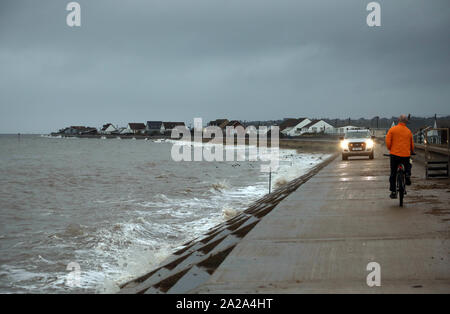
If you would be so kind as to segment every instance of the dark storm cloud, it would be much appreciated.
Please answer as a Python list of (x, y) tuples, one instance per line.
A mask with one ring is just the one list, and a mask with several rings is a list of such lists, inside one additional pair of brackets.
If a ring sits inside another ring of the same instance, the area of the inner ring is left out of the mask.
[(67, 1), (18, 1), (1, 1), (0, 8), (0, 124), (0, 132), (47, 132), (69, 124), (88, 124), (96, 127), (107, 121), (124, 125), (128, 122), (159, 119), (190, 121), (197, 116), (209, 119), (224, 117), (239, 119), (276, 119), (290, 116), (333, 117), (390, 116), (406, 111), (418, 115), (447, 114), (450, 95), (450, 48), (448, 34), (450, 27), (450, 4), (446, 1), (381, 1), (381, 28), (369, 28), (365, 23), (367, 1), (221, 0), (81, 1), (82, 19), (80, 28), (70, 28), (65, 23)]

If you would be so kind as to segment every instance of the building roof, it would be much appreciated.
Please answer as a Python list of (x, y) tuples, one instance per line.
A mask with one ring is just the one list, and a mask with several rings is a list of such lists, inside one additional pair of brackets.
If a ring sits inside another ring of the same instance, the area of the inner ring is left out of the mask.
[(143, 123), (130, 123), (128, 124), (130, 129), (135, 130), (142, 130), (146, 128), (145, 124)]
[(299, 119), (291, 118), (286, 118), (280, 125), (280, 131), (282, 131), (287, 128), (292, 128), (294, 127), (300, 123), (307, 119), (308, 118), (297, 118)]
[(101, 130), (102, 131), (106, 131), (106, 129), (109, 129), (107, 128), (113, 124), (110, 123), (106, 123), (108, 124), (104, 124)]
[(319, 122), (323, 120), (313, 119), (315, 120), (313, 120), (308, 124), (302, 127), (305, 128), (309, 128), (313, 126)]
[(210, 121), (209, 125), (210, 124), (214, 124), (212, 123), (217, 124), (221, 124), (225, 122), (227, 122), (230, 120), (226, 119), (218, 119)]
[(147, 127), (150, 129), (160, 129), (163, 123), (162, 121), (147, 121)]
[(165, 130), (170, 129), (168, 130), (173, 129), (177, 126), (185, 126), (185, 123), (183, 122), (163, 122)]
[(230, 127), (243, 126), (241, 122), (237, 120), (231, 120), (233, 121), (229, 121), (226, 125), (225, 127), (232, 126)]
[(208, 123), (208, 126), (217, 126), (221, 128), (225, 128), (229, 122), (229, 120), (227, 119), (215, 119), (217, 120), (213, 120)]
[(287, 128), (290, 127), (292, 127), (291, 128), (295, 126), (299, 123), (299, 119), (291, 118), (286, 118), (280, 125), (280, 131), (282, 131)]

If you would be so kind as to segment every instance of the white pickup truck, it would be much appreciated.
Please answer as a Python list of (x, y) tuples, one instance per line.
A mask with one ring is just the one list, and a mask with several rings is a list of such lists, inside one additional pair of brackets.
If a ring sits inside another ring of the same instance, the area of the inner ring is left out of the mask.
[(374, 136), (372, 136), (369, 130), (349, 130), (345, 135), (345, 136), (340, 138), (341, 142), (340, 145), (342, 149), (342, 160), (348, 160), (348, 157), (353, 156), (369, 156), (369, 160), (374, 158)]

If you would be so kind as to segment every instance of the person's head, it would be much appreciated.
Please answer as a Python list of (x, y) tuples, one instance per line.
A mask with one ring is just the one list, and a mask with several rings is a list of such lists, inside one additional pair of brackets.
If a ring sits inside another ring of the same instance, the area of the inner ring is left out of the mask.
[(402, 114), (401, 116), (400, 114), (399, 121), (399, 122), (403, 123), (407, 123), (408, 121), (408, 117), (406, 115)]

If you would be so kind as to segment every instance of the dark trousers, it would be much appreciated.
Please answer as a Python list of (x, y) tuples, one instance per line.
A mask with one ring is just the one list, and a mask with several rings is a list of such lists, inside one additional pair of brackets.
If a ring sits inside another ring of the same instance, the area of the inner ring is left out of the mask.
[(389, 180), (390, 182), (390, 190), (391, 192), (395, 192), (396, 188), (396, 174), (398, 165), (401, 163), (404, 165), (405, 169), (406, 177), (410, 177), (411, 175), (411, 170), (410, 157), (401, 157), (393, 155), (391, 155), (390, 158), (390, 165), (391, 171)]

